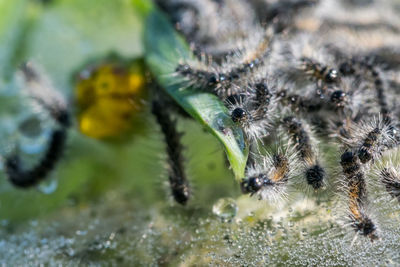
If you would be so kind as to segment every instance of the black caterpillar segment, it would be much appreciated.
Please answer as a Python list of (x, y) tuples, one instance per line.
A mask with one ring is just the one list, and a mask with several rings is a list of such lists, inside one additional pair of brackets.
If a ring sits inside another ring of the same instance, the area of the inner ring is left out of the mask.
[[(193, 3), (186, 1), (178, 2), (171, 5), (166, 1), (160, 0), (155, 1), (159, 7), (163, 10), (171, 15), (171, 21), (175, 26), (176, 29), (186, 36), (189, 42), (195, 40), (199, 27), (198, 21), (199, 17), (199, 10), (197, 6)], [(181, 23), (185, 20), (185, 24)], [(189, 22), (190, 16), (191, 18)]]
[(355, 70), (354, 64), (353, 62), (349, 62), (345, 61), (339, 65), (339, 70), (341, 74), (341, 75), (346, 76), (351, 76), (355, 74), (356, 72), (356, 68)]
[(298, 152), (301, 159), (304, 163), (306, 167), (305, 176), (307, 183), (315, 189), (318, 189), (322, 187), (324, 183), (325, 172), (318, 162), (316, 154), (317, 150), (314, 146), (311, 139), (310, 134), (304, 127), (302, 122), (296, 118), (292, 116), (288, 116), (283, 119), (284, 126), (290, 137), (290, 139), (294, 144)]
[[(375, 223), (368, 217), (364, 214), (361, 214), (361, 218), (355, 217), (353, 214), (352, 218), (354, 221), (353, 227), (355, 230), (357, 232), (364, 236), (368, 237), (373, 241), (379, 239), (379, 238), (376, 233), (377, 229)], [(353, 204), (355, 209), (359, 209), (354, 205), (356, 204)]]
[[(176, 73), (181, 76), (186, 78), (192, 85), (203, 90), (212, 92), (223, 99), (239, 92), (240, 90), (241, 80), (246, 78), (249, 74), (256, 72), (259, 68), (265, 64), (265, 61), (270, 52), (271, 34), (267, 29), (258, 44), (253, 49), (249, 49), (241, 53), (235, 53), (220, 64), (206, 64), (203, 62), (197, 62), (197, 66), (193, 66), (187, 63), (178, 65), (175, 70)], [(203, 55), (207, 58), (213, 58), (209, 56)]]
[(238, 107), (239, 108), (235, 108), (231, 113), (231, 118), (233, 122), (238, 123), (243, 123), (247, 121), (248, 119), (249, 114), (248, 113), (245, 109)]
[(380, 112), (382, 116), (385, 123), (391, 124), (393, 120), (392, 114), (391, 114), (385, 89), (383, 80), (380, 73), (377, 70), (367, 59), (361, 59), (354, 57), (352, 59), (345, 61), (340, 64), (339, 70), (343, 76), (356, 76), (359, 78), (363, 77), (369, 80), (373, 86), (375, 90), (378, 104), (380, 108)]
[(264, 174), (260, 174), (260, 175), (243, 179), (242, 180), (240, 184), (242, 192), (242, 193), (246, 194), (250, 194), (253, 195), (259, 191), (262, 187), (266, 186), (273, 185), (273, 182)]
[(246, 102), (249, 103), (247, 108), (253, 120), (262, 120), (268, 118), (268, 114), (275, 103), (274, 92), (270, 90), (266, 81), (262, 80), (248, 85), (250, 91), (248, 96)]
[(329, 30), (329, 28), (347, 28), (347, 30), (349, 30), (357, 32), (366, 31), (364, 32), (373, 31), (379, 31), (377, 30), (392, 32), (393, 34), (397, 34), (400, 32), (398, 27), (388, 23), (378, 22), (380, 23), (363, 23), (345, 22), (341, 22), (333, 20), (327, 19), (321, 26), (321, 30)]
[(265, 1), (251, 0), (251, 2), (255, 2), (255, 7), (256, 13), (261, 23), (266, 24), (273, 24), (275, 33), (280, 33), (288, 30), (293, 27), (293, 23), (296, 15), (300, 14), (304, 9), (309, 8), (315, 5), (319, 0), (284, 0), (271, 2)]
[(248, 91), (241, 94), (235, 94), (230, 96), (225, 99), (226, 106), (228, 107), (232, 121), (237, 124), (243, 129), (247, 139), (251, 142), (254, 142), (258, 139), (268, 135), (268, 129), (270, 125), (271, 119), (274, 115), (274, 107), (276, 103), (273, 91), (268, 88), (266, 81), (263, 80), (248, 84)]
[(321, 166), (317, 164), (307, 169), (305, 174), (307, 182), (310, 185), (315, 189), (317, 189), (321, 188), (324, 184), (325, 171)]
[(152, 111), (159, 125), (164, 136), (167, 148), (168, 159), (169, 165), (169, 181), (173, 197), (179, 204), (185, 205), (190, 197), (190, 189), (188, 181), (185, 172), (184, 168), (183, 147), (181, 143), (181, 138), (182, 134), (176, 131), (176, 121), (170, 118), (169, 114), (167, 112), (167, 108), (159, 101), (155, 100), (152, 104)]
[(392, 149), (398, 145), (398, 140), (395, 138), (397, 130), (396, 128), (383, 121), (383, 118), (379, 117), (370, 122), (362, 121), (358, 123), (350, 122), (344, 131), (342, 136), (342, 140), (346, 145), (347, 148), (353, 151), (357, 156), (362, 164), (373, 163), (381, 158), (385, 151)]
[(343, 106), (344, 101), (345, 102), (347, 95), (347, 93), (342, 90), (336, 90), (332, 92), (330, 96), (330, 101), (334, 104), (338, 106)]
[(357, 174), (360, 170), (361, 166), (358, 162), (356, 155), (348, 150), (341, 155), (341, 160), (340, 162), (344, 173), (346, 177), (351, 177)]
[(376, 127), (370, 132), (367, 135), (358, 151), (358, 157), (363, 164), (364, 164), (373, 159), (374, 147), (376, 144), (382, 132), (380, 128)]
[(391, 124), (392, 122), (392, 118), (389, 106), (388, 105), (387, 99), (384, 87), (382, 78), (381, 78), (379, 73), (372, 65), (368, 64), (364, 64), (365, 67), (370, 70), (370, 72), (374, 81), (375, 88), (379, 105), (381, 110), (380, 111), (383, 117), (383, 121), (386, 123)]
[(286, 106), (290, 107), (293, 112), (297, 112), (300, 111), (305, 113), (312, 112), (317, 112), (321, 110), (324, 106), (324, 104), (319, 97), (317, 98), (313, 98), (305, 97), (295, 93), (288, 93), (287, 90), (283, 89), (278, 92), (277, 93), (277, 98), (279, 102)]
[(296, 118), (292, 116), (288, 116), (283, 119), (284, 126), (286, 127), (291, 139), (295, 144), (297, 146), (297, 150), (299, 151), (301, 158), (308, 162), (313, 162), (314, 160), (314, 156), (313, 149), (311, 145), (311, 141), (309, 135), (304, 128), (302, 122), (300, 121)]
[(287, 183), (289, 178), (290, 168), (289, 163), (290, 165), (289, 160), (285, 155), (281, 154), (274, 154), (272, 158), (272, 162), (274, 167), (274, 171), (272, 174), (271, 180), (276, 183)]
[(211, 87), (216, 85), (216, 84), (224, 82), (226, 80), (226, 76), (223, 74), (216, 74), (216, 73), (204, 70), (195, 69), (190, 66), (191, 65), (185, 64), (179, 64), (177, 68), (176, 67), (176, 72), (185, 77), (202, 81), (206, 86), (210, 86)]
[[(289, 159), (285, 154), (280, 153), (276, 153), (272, 155), (266, 155), (263, 159), (263, 163), (259, 166), (255, 165), (247, 170), (246, 174), (246, 178), (242, 179), (240, 185), (241, 189), (244, 194), (248, 194), (252, 195), (257, 194), (261, 199), (264, 198), (271, 197), (271, 194), (275, 193), (280, 192), (282, 188), (287, 184), (291, 171), (292, 171)], [(258, 164), (255, 161), (254, 164)]]
[(248, 63), (245, 63), (230, 70), (225, 72), (219, 72), (197, 69), (194, 68), (187, 64), (181, 64), (176, 68), (176, 72), (184, 77), (188, 78), (190, 80), (195, 80), (200, 82), (196, 84), (201, 86), (203, 90), (213, 92), (219, 95), (226, 96), (230, 96), (236, 92), (231, 88), (231, 84), (236, 81), (237, 81), (250, 72), (254, 69), (260, 66), (262, 60), (258, 59), (254, 59)]
[(52, 133), (48, 147), (43, 157), (39, 162), (39, 163), (30, 169), (26, 170), (23, 168), (20, 157), (16, 154), (8, 157), (5, 160), (5, 170), (9, 180), (15, 186), (23, 188), (27, 188), (36, 185), (48, 176), (48, 175), (55, 167), (58, 162), (62, 156), (65, 146), (67, 138), (67, 133), (65, 128), (61, 128), (63, 129), (56, 130)]
[(254, 87), (255, 93), (255, 107), (258, 108), (262, 107), (269, 106), (272, 96), (273, 96), (272, 93), (268, 87), (268, 85), (266, 81), (261, 81), (256, 83), (252, 86), (251, 84), (250, 87)]
[(358, 234), (368, 237), (373, 241), (378, 239), (377, 231), (377, 227), (371, 219), (366, 213), (367, 197), (367, 193), (365, 180), (365, 176), (360, 163), (356, 154), (350, 151), (347, 151), (342, 154), (340, 163), (342, 167), (345, 178), (345, 184), (347, 189), (347, 193), (349, 201), (349, 206), (351, 225)]
[(339, 83), (340, 79), (340, 78), (339, 74), (337, 70), (333, 68), (330, 68), (310, 58), (304, 57), (303, 57), (299, 60), (301, 60), (303, 70), (308, 74), (320, 84), (322, 83), (331, 84), (335, 84)]
[(371, 65), (375, 66), (379, 66), (382, 69), (387, 71), (390, 70), (399, 70), (400, 68), (400, 51), (398, 47), (390, 47), (386, 46), (381, 48), (375, 49), (372, 50), (367, 52), (363, 55), (361, 57), (370, 59), (369, 60)]

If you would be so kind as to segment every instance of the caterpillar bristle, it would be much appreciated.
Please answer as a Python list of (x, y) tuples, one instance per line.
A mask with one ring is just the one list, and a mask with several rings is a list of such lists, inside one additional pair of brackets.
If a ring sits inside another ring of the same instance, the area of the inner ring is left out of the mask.
[(400, 203), (400, 175), (396, 169), (392, 168), (385, 167), (380, 171), (379, 175), (382, 183), (385, 187), (387, 192), (392, 198), (397, 199)]
[(289, 31), (294, 25), (294, 21), (296, 17), (300, 14), (306, 9), (315, 6), (319, 0), (299, 0), (291, 1), (293, 0), (275, 1), (257, 1), (251, 0), (257, 4), (255, 8), (257, 16), (261, 23), (266, 24), (274, 24), (274, 30), (276, 33), (280, 33), (284, 31)]
[(351, 123), (348, 129), (347, 136), (342, 138), (342, 140), (349, 148), (357, 150), (357, 155), (361, 162), (361, 163), (366, 164), (372, 161), (380, 158), (385, 151), (391, 149), (396, 146), (397, 140), (393, 136), (393, 127), (389, 124), (383, 119), (383, 118), (379, 117), (370, 122)]

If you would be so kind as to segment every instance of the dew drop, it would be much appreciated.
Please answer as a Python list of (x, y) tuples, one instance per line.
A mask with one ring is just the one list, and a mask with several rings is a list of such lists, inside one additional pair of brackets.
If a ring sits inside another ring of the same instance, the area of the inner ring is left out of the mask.
[(54, 178), (50, 177), (49, 178), (42, 182), (37, 186), (37, 188), (41, 193), (46, 194), (46, 195), (51, 194), (55, 192), (58, 186), (58, 180)]
[(87, 234), (87, 231), (85, 230), (77, 230), (76, 233), (76, 235), (81, 236), (83, 236)]
[(39, 135), (35, 138), (27, 137), (29, 136), (21, 135), (21, 136), (18, 141), (20, 149), (25, 153), (29, 155), (38, 154), (43, 152), (46, 148), (48, 144), (51, 133), (51, 129), (46, 129)]
[(277, 229), (276, 228), (272, 228), (272, 229), (268, 231), (268, 234), (272, 237), (274, 237), (277, 233)]
[(235, 217), (237, 213), (238, 209), (238, 208), (234, 199), (230, 198), (221, 198), (223, 199), (219, 199), (213, 206), (212, 210), (214, 214), (223, 219), (228, 220), (229, 220)]
[(304, 237), (308, 235), (308, 232), (306, 228), (303, 228), (301, 231), (301, 233)]

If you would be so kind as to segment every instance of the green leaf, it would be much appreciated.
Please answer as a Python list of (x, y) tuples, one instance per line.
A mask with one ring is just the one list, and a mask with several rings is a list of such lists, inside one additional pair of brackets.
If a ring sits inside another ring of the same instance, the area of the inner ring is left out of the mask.
[(132, 3), (135, 8), (136, 12), (142, 16), (145, 17), (150, 13), (153, 9), (154, 8), (151, 0), (132, 0)]
[(226, 152), (234, 173), (237, 179), (243, 178), (247, 159), (248, 151), (242, 130), (233, 123), (229, 116), (227, 108), (223, 104), (215, 95), (199, 91), (194, 88), (187, 88), (174, 77), (171, 75), (182, 58), (188, 58), (192, 57), (192, 53), (183, 39), (178, 35), (169, 22), (162, 13), (154, 9), (148, 16), (145, 33), (146, 60), (152, 72), (158, 81), (183, 109), (200, 122), (224, 145)]
[(6, 74), (10, 74), (11, 63), (15, 52), (18, 47), (18, 42), (23, 32), (22, 29), (22, 25), (24, 21), (24, 16), (26, 13), (26, 0), (16, 0), (14, 1), (0, 0), (0, 14), (1, 12), (0, 21), (0, 78), (5, 78)]

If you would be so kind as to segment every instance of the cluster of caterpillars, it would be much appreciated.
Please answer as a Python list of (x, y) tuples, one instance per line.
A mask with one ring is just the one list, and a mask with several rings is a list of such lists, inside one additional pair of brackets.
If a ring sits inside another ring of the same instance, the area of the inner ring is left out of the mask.
[[(368, 1), (298, 0), (277, 1), (267, 0), (240, 1), (236, 0), (159, 0), (159, 5), (170, 17), (177, 30), (184, 35), (193, 49), (196, 59), (183, 59), (175, 70), (174, 76), (182, 81), (182, 87), (193, 87), (216, 94), (225, 104), (231, 115), (231, 120), (243, 129), (251, 152), (246, 173), (240, 184), (243, 193), (257, 196), (263, 200), (283, 193), (295, 175), (302, 176), (304, 184), (317, 191), (325, 188), (330, 177), (321, 144), (332, 144), (340, 149), (336, 164), (340, 170), (340, 190), (347, 199), (350, 224), (356, 232), (372, 241), (379, 238), (377, 225), (369, 214), (367, 182), (372, 173), (371, 169), (384, 153), (397, 148), (400, 140), (399, 125), (399, 108), (396, 103), (399, 96), (398, 77), (400, 69), (400, 48), (394, 44), (399, 40), (400, 23), (394, 12), (384, 18), (380, 17), (373, 21), (365, 21), (363, 16), (353, 16), (352, 10), (362, 9), (369, 13), (378, 10), (391, 10), (391, 2)], [(393, 198), (400, 200), (400, 179), (399, 170), (392, 166), (387, 166), (378, 171), (379, 180)], [(284, 146), (276, 152), (262, 154), (263, 148), (276, 146), (276, 142)]]
[[(303, 183), (312, 190), (319, 191), (327, 187), (330, 176), (320, 144), (332, 144), (340, 149), (336, 164), (339, 168), (340, 190), (347, 200), (350, 225), (356, 232), (372, 241), (379, 238), (378, 227), (370, 213), (368, 197), (368, 180), (372, 174), (371, 169), (387, 151), (396, 149), (400, 142), (399, 121), (400, 109), (396, 102), (400, 93), (400, 35), (400, 22), (389, 1), (283, 0), (156, 0), (159, 7), (165, 11), (176, 28), (188, 40), (196, 59), (183, 59), (172, 74), (184, 87), (192, 87), (215, 94), (225, 103), (233, 122), (243, 129), (250, 152), (246, 173), (239, 183), (243, 194), (257, 195), (260, 199), (275, 199), (285, 195), (295, 176), (301, 177)], [(18, 187), (28, 188), (37, 184), (48, 175), (61, 157), (65, 146), (70, 119), (66, 102), (30, 64), (25, 64), (21, 69), (30, 97), (46, 111), (55, 123), (55, 128), (50, 136), (47, 149), (37, 164), (29, 168), (23, 165), (17, 151), (4, 157), (4, 169), (11, 183)], [(183, 147), (180, 141), (182, 134), (176, 130), (176, 121), (165, 111), (171, 107), (171, 102), (156, 89), (152, 100), (151, 109), (165, 138), (169, 166), (169, 180), (173, 197), (178, 203), (185, 205), (190, 198), (190, 189), (184, 168)], [(400, 169), (387, 163), (376, 172), (380, 182), (392, 198), (400, 201)], [(376, 21), (364, 21), (366, 16), (350, 13), (360, 8), (366, 12), (384, 11), (385, 18), (377, 16)], [(276, 151), (264, 151), (278, 145)]]

